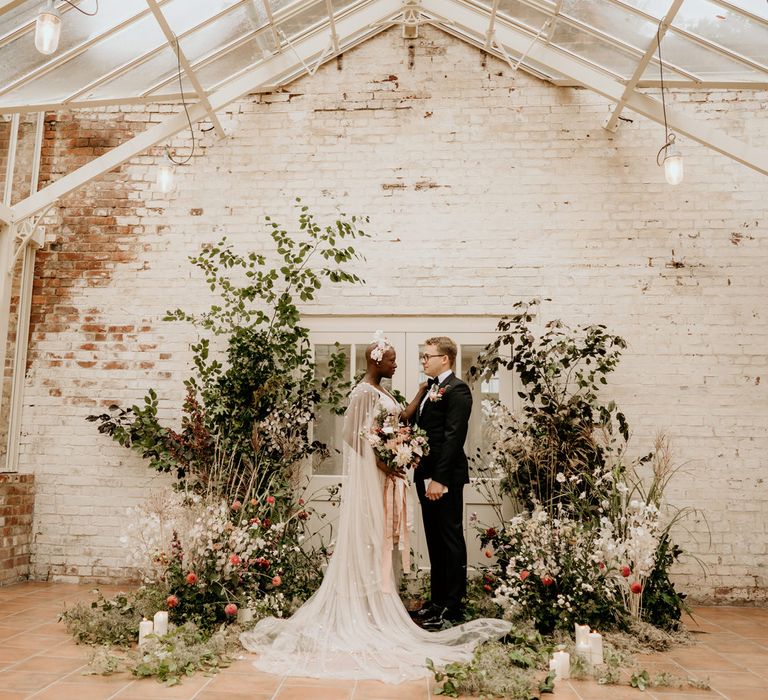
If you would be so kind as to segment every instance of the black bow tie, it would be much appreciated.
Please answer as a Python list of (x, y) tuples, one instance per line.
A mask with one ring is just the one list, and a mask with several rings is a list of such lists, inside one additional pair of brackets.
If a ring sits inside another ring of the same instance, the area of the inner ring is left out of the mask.
[(438, 378), (436, 377), (434, 378), (430, 378), (427, 383), (429, 388), (438, 384), (439, 384)]

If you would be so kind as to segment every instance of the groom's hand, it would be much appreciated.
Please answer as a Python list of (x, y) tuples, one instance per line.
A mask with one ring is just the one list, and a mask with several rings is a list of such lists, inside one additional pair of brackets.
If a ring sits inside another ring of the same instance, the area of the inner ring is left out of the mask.
[(426, 498), (433, 501), (438, 500), (443, 496), (446, 491), (446, 487), (433, 479), (430, 483), (425, 492)]

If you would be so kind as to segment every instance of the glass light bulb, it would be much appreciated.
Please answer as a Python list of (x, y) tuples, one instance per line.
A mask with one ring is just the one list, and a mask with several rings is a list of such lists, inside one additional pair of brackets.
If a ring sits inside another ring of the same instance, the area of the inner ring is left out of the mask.
[(175, 169), (173, 164), (167, 156), (158, 168), (157, 177), (157, 187), (161, 193), (167, 193), (173, 190), (175, 182)]
[(682, 155), (678, 153), (674, 153), (667, 156), (664, 160), (664, 166), (665, 178), (668, 184), (673, 185), (677, 185), (682, 182), (684, 175), (684, 168)]
[(53, 53), (57, 50), (59, 42), (62, 22), (58, 11), (54, 8), (52, 0), (49, 0), (47, 6), (41, 10), (36, 19), (35, 34), (35, 46), (38, 51), (45, 55), (49, 55)]

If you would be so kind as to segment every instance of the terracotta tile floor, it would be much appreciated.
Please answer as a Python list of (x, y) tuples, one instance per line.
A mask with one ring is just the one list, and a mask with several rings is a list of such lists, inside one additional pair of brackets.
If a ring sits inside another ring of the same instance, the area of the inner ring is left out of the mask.
[[(106, 677), (82, 675), (89, 654), (88, 648), (74, 644), (57, 619), (62, 609), (78, 600), (92, 599), (92, 586), (28, 582), (0, 588), (0, 700), (169, 700), (173, 698), (181, 700), (431, 700), (429, 679), (391, 687), (377, 682), (330, 682), (265, 675), (253, 669), (245, 655), (215, 677), (197, 675), (170, 689), (150, 679), (137, 680), (125, 674)], [(650, 700), (692, 700), (700, 698), (739, 700), (768, 700), (768, 609), (723, 607), (712, 608), (700, 607), (695, 610), (696, 621), (688, 624), (699, 640), (696, 645), (646, 657), (643, 664), (649, 673), (669, 671), (679, 676), (709, 680), (713, 690), (651, 689), (643, 692), (623, 686), (601, 686), (593, 682), (567, 681), (558, 683), (551, 700), (617, 700), (646, 698)], [(106, 596), (114, 590), (101, 587)]]

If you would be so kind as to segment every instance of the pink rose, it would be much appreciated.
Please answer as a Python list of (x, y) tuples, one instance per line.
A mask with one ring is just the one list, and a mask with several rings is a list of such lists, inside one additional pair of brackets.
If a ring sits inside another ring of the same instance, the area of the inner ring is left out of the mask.
[(186, 577), (186, 580), (189, 585), (193, 585), (197, 583), (198, 579), (198, 576), (193, 572), (189, 572)]
[(268, 504), (273, 505), (275, 502), (275, 498), (272, 496), (267, 496), (266, 501)]
[(229, 558), (230, 563), (234, 566), (241, 564), (241, 558), (236, 554), (231, 554)]
[(250, 503), (250, 505), (255, 507), (256, 506), (258, 505), (258, 501), (256, 498), (252, 498), (249, 503)]
[(485, 550), (485, 555), (488, 559), (489, 558), (493, 557), (493, 552), (490, 550)]
[(167, 597), (166, 601), (167, 607), (171, 609), (176, 608), (179, 604), (179, 599), (176, 595), (172, 594)]
[(554, 583), (554, 579), (548, 575), (544, 575), (542, 576), (541, 577), (541, 581), (543, 585), (548, 586), (552, 585)]
[(301, 499), (298, 499), (298, 505), (304, 505), (305, 503), (304, 499), (303, 498), (299, 498)]
[(272, 585), (276, 587), (280, 586), (281, 584), (281, 578), (279, 575), (275, 575), (272, 580)]
[(530, 573), (528, 570), (521, 570), (519, 574), (520, 581), (524, 581), (529, 577)]
[(232, 504), (231, 507), (233, 511), (237, 511), (241, 508), (242, 504), (239, 500), (235, 500)]
[(225, 614), (229, 617), (233, 617), (237, 615), (238, 609), (237, 605), (233, 603), (230, 603), (225, 606), (224, 610)]
[(622, 576), (626, 578), (630, 576), (631, 574), (631, 569), (628, 565), (624, 565), (620, 568), (620, 572)]
[(639, 582), (635, 582), (631, 584), (630, 589), (633, 594), (640, 594), (642, 591), (642, 584)]

